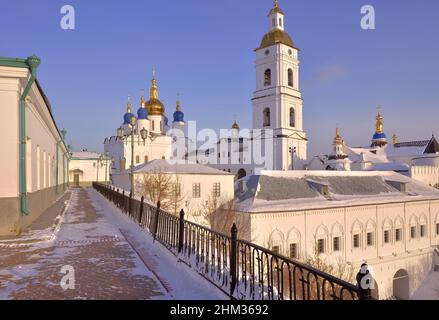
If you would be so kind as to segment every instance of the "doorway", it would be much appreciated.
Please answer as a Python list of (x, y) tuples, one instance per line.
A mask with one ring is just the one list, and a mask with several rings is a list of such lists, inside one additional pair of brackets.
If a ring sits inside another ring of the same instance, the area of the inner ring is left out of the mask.
[(79, 174), (75, 173), (74, 176), (73, 187), (74, 187), (78, 188), (79, 186)]
[(399, 269), (395, 274), (393, 278), (393, 295), (396, 299), (401, 300), (407, 300), (411, 297), (410, 296), (409, 275), (407, 271), (403, 269)]

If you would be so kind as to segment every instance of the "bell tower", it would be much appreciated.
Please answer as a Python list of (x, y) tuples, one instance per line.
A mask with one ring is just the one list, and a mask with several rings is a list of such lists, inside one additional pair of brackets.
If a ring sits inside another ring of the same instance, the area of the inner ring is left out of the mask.
[(264, 36), (256, 51), (256, 90), (253, 95), (253, 128), (266, 130), (265, 139), (273, 139), (273, 170), (287, 170), (302, 169), (307, 159), (307, 141), (306, 134), (303, 129), (302, 99), (299, 81), (299, 49), (295, 47), (293, 41), (285, 30), (285, 17), (284, 13), (275, 0), (274, 5), (268, 14), (269, 30)]

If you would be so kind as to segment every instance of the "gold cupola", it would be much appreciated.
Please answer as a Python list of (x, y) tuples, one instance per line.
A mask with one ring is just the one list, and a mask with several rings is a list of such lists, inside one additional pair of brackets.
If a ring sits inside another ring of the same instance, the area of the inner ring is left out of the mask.
[(164, 115), (165, 109), (164, 105), (163, 104), (158, 98), (158, 92), (157, 83), (155, 77), (154, 73), (152, 78), (150, 92), (150, 96), (149, 100), (145, 103), (145, 107), (148, 111), (148, 115)]
[(237, 122), (237, 117), (235, 114), (234, 118), (234, 122), (232, 126), (232, 129), (239, 130), (240, 128)]
[(393, 146), (394, 145), (398, 144), (398, 137), (395, 131), (392, 137), (393, 142)]
[(292, 39), (284, 29), (284, 14), (282, 10), (279, 6), (277, 0), (275, 0), (273, 8), (270, 11), (268, 15), (269, 17), (270, 28), (269, 32), (265, 34), (259, 46), (256, 50), (266, 48), (272, 46), (276, 44), (283, 44), (293, 48), (294, 44)]

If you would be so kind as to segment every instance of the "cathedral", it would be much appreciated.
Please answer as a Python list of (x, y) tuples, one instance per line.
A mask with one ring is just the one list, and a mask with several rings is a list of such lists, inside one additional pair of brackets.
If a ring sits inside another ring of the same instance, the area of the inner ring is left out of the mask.
[[(104, 142), (104, 148), (112, 160), (112, 170), (116, 172), (124, 171), (132, 164), (137, 165), (158, 159), (170, 159), (172, 151), (172, 143), (175, 138), (166, 134), (171, 128), (180, 130), (184, 133), (186, 125), (181, 107), (180, 99), (177, 100), (175, 112), (173, 114), (173, 121), (170, 127), (165, 111), (165, 106), (159, 99), (157, 82), (154, 71), (151, 83), (149, 100), (145, 102), (145, 97), (141, 96), (139, 106), (136, 116), (132, 111), (132, 106), (129, 98), (121, 127), (117, 129), (117, 135), (106, 138)], [(132, 141), (134, 153), (132, 159)]]

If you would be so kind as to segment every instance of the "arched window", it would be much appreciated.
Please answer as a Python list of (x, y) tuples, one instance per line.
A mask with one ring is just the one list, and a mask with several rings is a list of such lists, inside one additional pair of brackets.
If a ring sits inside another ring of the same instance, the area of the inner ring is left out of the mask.
[(289, 86), (293, 87), (294, 83), (293, 78), (293, 71), (292, 69), (288, 69), (288, 86)]
[(266, 127), (271, 125), (270, 122), (270, 110), (269, 108), (265, 108), (263, 112), (263, 126)]
[(282, 18), (279, 18), (279, 26), (282, 27)]
[(275, 27), (275, 18), (273, 18), (272, 21), (272, 27)]
[(295, 127), (295, 112), (294, 108), (290, 108), (290, 127)]
[(266, 69), (264, 73), (264, 86), (270, 86), (271, 84), (271, 71), (270, 69)]

